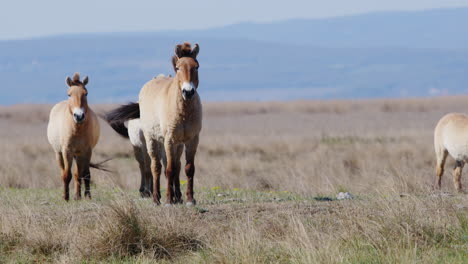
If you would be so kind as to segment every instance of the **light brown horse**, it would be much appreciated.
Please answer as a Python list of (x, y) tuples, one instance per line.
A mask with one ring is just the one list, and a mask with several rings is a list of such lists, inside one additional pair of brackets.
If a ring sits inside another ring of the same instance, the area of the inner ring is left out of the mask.
[[(108, 123), (120, 134), (128, 138), (128, 131), (124, 124), (127, 120), (139, 118), (143, 141), (147, 150), (148, 155), (143, 155), (146, 160), (144, 166), (149, 165), (153, 179), (153, 199), (155, 203), (160, 204), (160, 176), (162, 167), (161, 162), (165, 165), (167, 182), (167, 197), (166, 204), (183, 203), (180, 189), (179, 174), (181, 167), (180, 159), (185, 146), (185, 155), (186, 159), (185, 172), (188, 178), (187, 193), (187, 205), (195, 205), (193, 188), (195, 168), (194, 162), (199, 140), (199, 136), (202, 126), (202, 108), (200, 98), (197, 92), (198, 84), (198, 70), (199, 64), (197, 60), (199, 47), (197, 43), (192, 50), (190, 43), (185, 43), (176, 46), (174, 55), (172, 59), (173, 66), (176, 73), (175, 77), (158, 77), (146, 83), (141, 90), (139, 96), (139, 103), (131, 103), (111, 111), (107, 116)], [(145, 179), (146, 185), (151, 180)]]
[(72, 79), (67, 76), (66, 81), (68, 88), (68, 93), (69, 99), (56, 104), (51, 110), (49, 120), (47, 131), (48, 140), (55, 152), (57, 161), (61, 170), (62, 178), (64, 186), (64, 191), (63, 198), (68, 201), (69, 199), (69, 184), (72, 178), (71, 171), (72, 163), (74, 159), (76, 163), (74, 174), (75, 184), (75, 200), (81, 199), (81, 181), (84, 180), (85, 186), (84, 196), (91, 199), (90, 186), (90, 170), (92, 150), (98, 142), (100, 131), (98, 120), (96, 115), (88, 105), (87, 100), (88, 92), (86, 88), (88, 81), (88, 77), (85, 77), (81, 82), (79, 73), (75, 73)]
[(444, 172), (444, 168), (446, 157), (450, 154), (455, 160), (455, 167), (453, 171), (453, 181), (455, 189), (459, 192), (462, 192), (461, 176), (464, 165), (468, 160), (468, 116), (460, 113), (450, 113), (441, 118), (435, 129), (434, 138), (434, 144), (436, 156), (436, 180), (435, 187), (440, 190), (442, 176)]

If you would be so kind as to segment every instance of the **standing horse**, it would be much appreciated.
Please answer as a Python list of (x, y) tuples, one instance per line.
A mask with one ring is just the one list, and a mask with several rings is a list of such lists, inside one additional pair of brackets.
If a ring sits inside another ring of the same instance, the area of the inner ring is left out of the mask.
[(57, 161), (61, 170), (62, 178), (64, 186), (64, 193), (63, 198), (68, 201), (69, 199), (69, 184), (72, 178), (71, 171), (72, 161), (75, 160), (76, 164), (74, 173), (75, 185), (75, 200), (81, 199), (81, 181), (84, 180), (85, 186), (84, 196), (91, 199), (90, 186), (90, 170), (92, 150), (98, 142), (100, 131), (98, 120), (96, 115), (88, 105), (87, 100), (88, 91), (85, 87), (89, 81), (87, 76), (81, 82), (79, 73), (75, 73), (72, 79), (67, 76), (66, 81), (68, 88), (68, 93), (69, 99), (56, 104), (51, 110), (49, 120), (47, 131), (48, 140), (55, 152)]
[[(167, 197), (166, 204), (183, 203), (180, 188), (179, 175), (181, 167), (180, 159), (185, 146), (185, 155), (186, 159), (185, 172), (188, 178), (187, 193), (187, 205), (191, 206), (195, 204), (193, 188), (195, 168), (194, 162), (199, 140), (199, 136), (202, 126), (202, 108), (200, 98), (196, 90), (198, 86), (198, 69), (199, 65), (197, 58), (200, 49), (197, 43), (192, 50), (190, 43), (176, 45), (175, 54), (172, 58), (173, 67), (176, 73), (175, 77), (158, 77), (146, 83), (141, 90), (139, 96), (139, 103), (130, 103), (114, 110), (107, 114), (107, 121), (121, 135), (128, 137), (130, 132), (123, 123), (128, 120), (139, 118), (139, 126), (134, 131), (141, 131), (141, 138), (148, 155), (142, 155), (145, 160), (143, 165), (148, 168), (148, 163), (153, 179), (153, 199), (156, 204), (160, 204), (160, 176), (162, 167), (161, 160), (164, 165), (167, 179)], [(148, 186), (151, 180), (146, 177), (144, 186)]]
[(440, 189), (441, 185), (441, 179), (444, 172), (444, 166), (448, 153), (456, 160), (454, 171), (453, 169), (453, 180), (455, 188), (458, 192), (462, 192), (461, 176), (463, 167), (468, 158), (468, 116), (457, 113), (450, 113), (441, 118), (435, 129), (434, 138), (434, 143), (437, 162), (436, 167), (436, 188)]

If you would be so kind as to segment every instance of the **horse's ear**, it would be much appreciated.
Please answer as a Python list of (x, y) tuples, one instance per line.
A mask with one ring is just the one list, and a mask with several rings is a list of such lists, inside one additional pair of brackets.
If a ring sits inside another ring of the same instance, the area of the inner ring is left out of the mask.
[(179, 57), (178, 58), (182, 57), (182, 46), (183, 45), (179, 44), (177, 46), (176, 44), (175, 51), (175, 56)]
[(86, 86), (89, 80), (88, 76), (87, 76), (83, 79), (82, 84), (83, 82), (83, 86)]
[(72, 81), (70, 77), (67, 77), (66, 79), (66, 83), (70, 88), (72, 85)]
[(199, 45), (197, 44), (195, 44), (194, 47), (191, 52), (191, 55), (193, 59), (197, 59), (196, 58), (198, 54), (200, 49), (199, 50)]
[(177, 61), (179, 60), (178, 56), (176, 55), (175, 54), (172, 58), (172, 62), (175, 73), (177, 71), (176, 68)]

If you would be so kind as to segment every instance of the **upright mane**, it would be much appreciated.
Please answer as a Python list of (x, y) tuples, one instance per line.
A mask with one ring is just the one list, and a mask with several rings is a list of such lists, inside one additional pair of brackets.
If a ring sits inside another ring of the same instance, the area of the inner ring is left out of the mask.
[(71, 84), (74, 85), (80, 85), (84, 84), (80, 81), (80, 73), (76, 72), (75, 72), (72, 78), (72, 80)]
[(191, 44), (187, 42), (182, 43), (184, 44), (180, 44), (176, 45), (175, 52), (176, 55), (173, 56), (178, 56), (179, 58), (184, 57), (192, 57), (192, 51)]
[(66, 78), (66, 82), (69, 87), (74, 86), (80, 86), (85, 87), (87, 84), (89, 80), (88, 76), (86, 76), (81, 82), (80, 78), (80, 74), (77, 72), (75, 72), (72, 78), (68, 77)]

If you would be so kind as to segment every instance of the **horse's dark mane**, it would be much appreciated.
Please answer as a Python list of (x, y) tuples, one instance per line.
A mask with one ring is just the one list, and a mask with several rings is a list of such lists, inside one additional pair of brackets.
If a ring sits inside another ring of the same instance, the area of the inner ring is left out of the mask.
[(184, 42), (186, 43), (176, 45), (176, 54), (179, 58), (184, 57), (192, 57), (192, 51), (191, 44), (187, 42)]

